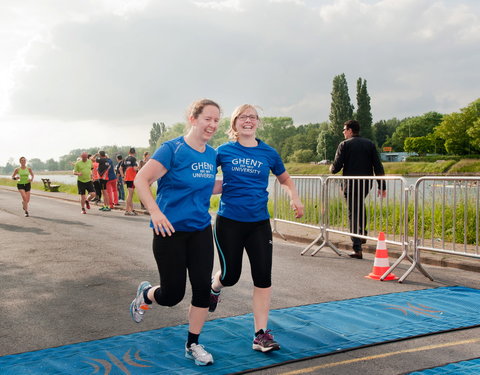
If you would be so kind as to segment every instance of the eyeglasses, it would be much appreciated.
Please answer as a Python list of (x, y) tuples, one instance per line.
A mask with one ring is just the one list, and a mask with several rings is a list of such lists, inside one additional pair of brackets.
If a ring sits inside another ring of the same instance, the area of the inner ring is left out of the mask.
[(254, 121), (258, 119), (259, 118), (255, 115), (242, 115), (237, 118), (241, 121), (246, 121), (248, 119), (252, 121)]

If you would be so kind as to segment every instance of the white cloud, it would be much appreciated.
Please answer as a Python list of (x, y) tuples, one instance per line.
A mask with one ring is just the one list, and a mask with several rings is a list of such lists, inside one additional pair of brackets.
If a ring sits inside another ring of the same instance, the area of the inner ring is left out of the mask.
[[(480, 3), (470, 0), (449, 1), (445, 0), (333, 0), (320, 2), (308, 0), (244, 0), (82, 1), (11, 1), (0, 4), (0, 77), (4, 83), (0, 93), (0, 125), (10, 148), (0, 151), (0, 166), (17, 151), (16, 142), (9, 138), (10, 130), (20, 124), (26, 131), (39, 122), (50, 131), (48, 139), (36, 133), (36, 141), (26, 145), (27, 152), (36, 150), (32, 157), (49, 158), (58, 143), (45, 147), (54, 135), (64, 131), (109, 134), (97, 144), (129, 144), (131, 133), (144, 132), (140, 146), (147, 144), (149, 127), (154, 120), (170, 124), (183, 120), (185, 109), (192, 100), (202, 97), (210, 97), (220, 102), (226, 116), (238, 104), (247, 102), (260, 105), (268, 116), (292, 116), (296, 124), (328, 121), (332, 80), (335, 75), (345, 73), (350, 87), (350, 97), (355, 105), (355, 82), (359, 76), (367, 80), (375, 120), (418, 115), (433, 110), (449, 113), (478, 98), (479, 76)], [(67, 137), (60, 142), (69, 150), (82, 147), (85, 140), (80, 137)]]

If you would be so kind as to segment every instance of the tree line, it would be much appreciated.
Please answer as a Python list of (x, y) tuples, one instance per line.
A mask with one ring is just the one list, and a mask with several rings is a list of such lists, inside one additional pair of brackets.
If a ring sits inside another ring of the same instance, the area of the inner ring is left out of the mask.
[[(371, 139), (380, 151), (386, 148), (391, 151), (416, 153), (420, 155), (432, 154), (449, 155), (468, 155), (480, 153), (480, 98), (454, 113), (444, 114), (432, 111), (421, 115), (402, 119), (393, 118), (373, 123), (371, 111), (371, 100), (367, 87), (367, 80), (358, 77), (356, 88), (356, 107), (351, 103), (345, 73), (333, 77), (329, 121), (317, 123), (295, 124), (292, 117), (263, 117), (257, 133), (260, 138), (279, 152), (285, 162), (318, 162), (324, 160), (333, 160), (337, 146), (343, 139), (343, 122), (355, 118), (361, 125), (361, 136)], [(153, 122), (147, 147), (136, 147), (138, 157), (146, 150), (152, 152), (164, 142), (184, 134), (186, 123), (180, 122), (167, 126), (162, 122)], [(83, 150), (76, 149), (63, 156), (57, 161), (50, 159), (43, 163), (40, 159), (30, 159), (27, 163), (35, 170), (70, 170), (72, 164)], [(216, 147), (228, 141), (226, 133), (229, 127), (229, 119), (225, 118), (220, 121), (218, 130), (210, 142), (211, 146)], [(85, 150), (93, 154), (103, 148), (112, 158), (118, 154), (127, 155), (130, 146), (105, 146)], [(17, 165), (16, 161), (10, 160), (4, 168), (0, 167), (0, 173), (11, 173)]]
[[(317, 162), (323, 160), (333, 160), (338, 145), (343, 139), (343, 125), (346, 120), (355, 119), (361, 124), (361, 136), (371, 139), (380, 151), (386, 148), (390, 151), (416, 153), (420, 155), (432, 154), (449, 155), (465, 155), (478, 154), (480, 150), (480, 98), (458, 112), (443, 114), (433, 111), (417, 116), (401, 119), (393, 118), (372, 123), (371, 102), (366, 79), (358, 78), (356, 88), (356, 107), (351, 103), (345, 74), (334, 76), (332, 88), (329, 121), (324, 122), (295, 125), (292, 117), (263, 117), (257, 135), (264, 141), (276, 149), (286, 162)], [(184, 134), (185, 123), (177, 123), (167, 128), (164, 123), (153, 123), (149, 143), (152, 151), (168, 140)], [(229, 118), (220, 120), (219, 129), (210, 142), (214, 148), (229, 140), (225, 133), (229, 127)]]

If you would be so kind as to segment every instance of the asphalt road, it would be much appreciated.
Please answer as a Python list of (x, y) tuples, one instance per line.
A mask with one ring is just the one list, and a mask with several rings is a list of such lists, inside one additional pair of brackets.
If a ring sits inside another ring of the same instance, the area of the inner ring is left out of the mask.
[[(128, 309), (139, 281), (148, 280), (155, 284), (159, 279), (151, 250), (151, 232), (148, 226), (148, 216), (129, 217), (123, 215), (123, 211), (101, 212), (95, 206), (85, 215), (81, 215), (79, 203), (33, 195), (29, 218), (24, 217), (18, 192), (0, 188), (0, 356), (81, 342), (187, 323), (186, 316), (190, 294), (180, 304), (172, 308), (156, 307), (139, 326), (131, 321)], [(480, 279), (477, 273), (454, 269), (425, 266), (436, 281), (431, 281), (416, 271), (403, 283), (374, 281), (363, 277), (372, 270), (373, 255), (367, 253), (364, 260), (354, 260), (325, 251), (314, 257), (298, 255), (305, 245), (275, 238), (272, 309), (382, 294), (451, 285), (480, 288)], [(466, 359), (478, 357), (480, 350), (480, 328), (435, 335), (365, 348), (256, 372), (266, 374), (398, 374)], [(235, 287), (226, 289), (216, 312), (210, 315), (210, 319), (251, 313), (250, 301), (252, 288), (247, 262), (241, 280)], [(399, 270), (402, 274), (408, 265), (401, 265)]]

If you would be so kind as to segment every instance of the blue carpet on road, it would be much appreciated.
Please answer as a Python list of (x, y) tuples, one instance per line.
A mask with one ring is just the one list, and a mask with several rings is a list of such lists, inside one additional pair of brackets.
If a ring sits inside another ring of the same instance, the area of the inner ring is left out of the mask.
[(253, 351), (251, 347), (253, 326), (251, 314), (207, 321), (200, 341), (214, 354), (215, 363), (211, 366), (201, 367), (194, 365), (192, 361), (184, 358), (183, 348), (188, 327), (183, 325), (42, 350), (0, 357), (0, 371), (2, 375), (55, 374), (204, 374), (208, 373), (223, 374), (235, 373), (315, 356), (416, 336), (480, 325), (480, 290), (461, 287), (444, 287), (432, 289), (397, 293), (281, 309), (271, 311), (270, 326), (282, 350), (266, 354)]
[(480, 358), (464, 361), (449, 364), (444, 366), (417, 371), (409, 373), (409, 375), (448, 375), (446, 374), (455, 375), (463, 375), (480, 374)]

